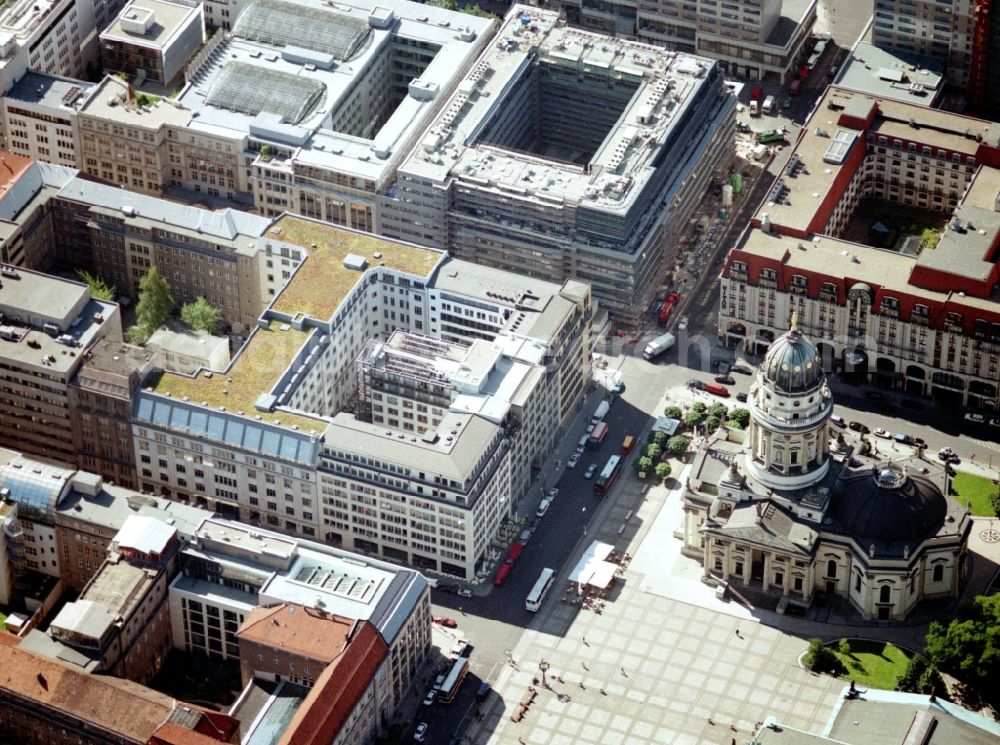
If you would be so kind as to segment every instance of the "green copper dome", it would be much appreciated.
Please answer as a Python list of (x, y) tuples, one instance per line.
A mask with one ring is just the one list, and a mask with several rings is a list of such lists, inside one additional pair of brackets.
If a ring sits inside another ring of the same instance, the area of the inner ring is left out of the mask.
[(798, 329), (794, 320), (792, 329), (781, 336), (772, 343), (768, 351), (761, 369), (766, 380), (781, 392), (797, 394), (811, 390), (823, 382), (825, 376), (815, 346)]

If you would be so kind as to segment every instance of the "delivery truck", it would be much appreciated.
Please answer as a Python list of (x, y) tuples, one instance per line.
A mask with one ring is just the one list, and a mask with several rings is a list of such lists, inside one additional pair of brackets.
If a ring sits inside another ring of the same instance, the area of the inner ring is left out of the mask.
[(651, 360), (674, 346), (676, 339), (673, 334), (667, 333), (654, 339), (647, 344), (643, 352), (643, 357), (647, 360)]

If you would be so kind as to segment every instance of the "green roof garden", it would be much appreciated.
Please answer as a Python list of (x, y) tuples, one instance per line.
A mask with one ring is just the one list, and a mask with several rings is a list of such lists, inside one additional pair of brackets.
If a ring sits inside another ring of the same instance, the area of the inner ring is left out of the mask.
[(146, 390), (199, 404), (203, 403), (212, 408), (225, 407), (226, 412), (241, 413), (250, 416), (260, 416), (261, 420), (290, 427), (294, 425), (306, 432), (310, 430), (323, 431), (326, 425), (325, 420), (284, 411), (265, 412), (255, 409), (255, 403), (260, 395), (269, 393), (309, 336), (309, 331), (300, 331), (283, 324), (272, 322), (270, 329), (257, 328), (226, 372), (199, 371), (194, 376), (170, 372), (158, 373), (147, 381)]
[(398, 242), (295, 216), (286, 215), (278, 219), (269, 232), (275, 239), (303, 247), (310, 257), (303, 262), (273, 303), (272, 309), (276, 312), (290, 317), (300, 313), (320, 321), (328, 321), (359, 280), (361, 273), (344, 265), (344, 259), (351, 254), (366, 259), (367, 268), (382, 265), (417, 276), (428, 276), (445, 254), (441, 251)]

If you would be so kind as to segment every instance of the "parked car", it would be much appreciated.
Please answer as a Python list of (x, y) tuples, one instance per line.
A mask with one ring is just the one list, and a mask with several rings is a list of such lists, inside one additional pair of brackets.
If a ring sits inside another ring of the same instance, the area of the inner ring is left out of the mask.
[(625, 383), (621, 380), (617, 380), (614, 384), (610, 390), (612, 394), (619, 395), (625, 391)]
[(552, 487), (548, 492), (546, 497), (550, 503), (555, 500), (559, 493), (559, 487)]
[(704, 390), (707, 384), (697, 379), (690, 379), (686, 385), (691, 388), (698, 390)]
[(581, 456), (579, 453), (574, 453), (567, 462), (567, 468), (574, 468), (580, 460)]
[(755, 371), (747, 365), (740, 363), (736, 363), (730, 367), (730, 372), (748, 375), (752, 375)]
[(830, 420), (831, 424), (835, 425), (841, 428), (845, 428), (847, 426), (844, 418), (838, 415), (831, 415)]
[(716, 383), (727, 385), (735, 385), (735, 379), (731, 376), (727, 374), (720, 374), (716, 375), (714, 379)]
[(861, 422), (851, 420), (848, 424), (848, 427), (852, 430), (858, 432), (862, 434), (869, 434), (870, 432), (869, 428)]
[(927, 446), (926, 442), (922, 438), (914, 436), (912, 439), (912, 444), (916, 447), (920, 449), (925, 449)]
[(431, 688), (433, 689), (428, 690), (423, 701), (423, 706), (429, 706), (433, 705), (436, 699), (439, 691), (435, 688)]
[(590, 480), (593, 476), (597, 468), (597, 464), (592, 463), (588, 466), (583, 475), (585, 479)]
[(707, 384), (704, 389), (706, 393), (725, 398), (729, 397), (730, 393), (728, 388), (723, 385), (716, 383)]
[(892, 435), (889, 431), (882, 428), (876, 428), (873, 432), (874, 436), (884, 439), (892, 439)]
[(879, 391), (871, 390), (869, 391), (865, 391), (863, 395), (866, 398), (873, 401), (883, 401), (885, 398), (884, 394)]
[(965, 413), (963, 419), (967, 422), (978, 425), (986, 424), (986, 419), (983, 414), (967, 412)]
[(748, 394), (744, 392), (739, 392), (736, 396), (737, 401), (742, 402), (747, 402), (748, 400)]
[(686, 331), (688, 327), (689, 319), (687, 316), (682, 316), (679, 321), (677, 328), (677, 331), (680, 332)]
[(902, 444), (915, 444), (914, 438), (908, 434), (902, 433), (896, 433), (893, 437), (894, 440)]
[(424, 742), (425, 740), (428, 728), (428, 724), (425, 722), (420, 722), (414, 732), (413, 739), (416, 742)]
[(952, 448), (948, 447), (942, 447), (937, 453), (937, 458), (943, 461), (948, 462), (955, 454)]
[(536, 512), (536, 516), (540, 518), (544, 516), (547, 512), (550, 506), (550, 502), (546, 499), (543, 499), (540, 504)]
[(461, 597), (466, 598), (472, 598), (473, 594), (470, 588), (459, 588), (456, 594)]
[(447, 628), (457, 628), (457, 622), (453, 619), (448, 617), (442, 616), (437, 617), (433, 617), (433, 622)]

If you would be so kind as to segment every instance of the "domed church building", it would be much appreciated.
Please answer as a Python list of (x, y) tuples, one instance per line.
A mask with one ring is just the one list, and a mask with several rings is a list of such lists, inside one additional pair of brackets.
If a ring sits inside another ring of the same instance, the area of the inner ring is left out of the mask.
[(791, 329), (772, 343), (749, 393), (750, 424), (746, 432), (723, 428), (711, 434), (696, 454), (684, 495), (684, 552), (703, 561), (705, 576), (730, 583), (734, 589), (749, 587), (775, 594), (779, 613), (791, 606), (809, 607), (817, 591), (846, 598), (864, 619), (902, 620), (924, 599), (954, 597), (959, 593), (966, 566), (966, 544), (972, 522), (967, 510), (949, 497), (944, 469), (915, 457), (892, 462), (857, 457), (829, 428), (834, 403), (815, 346), (800, 332), (794, 320)]

